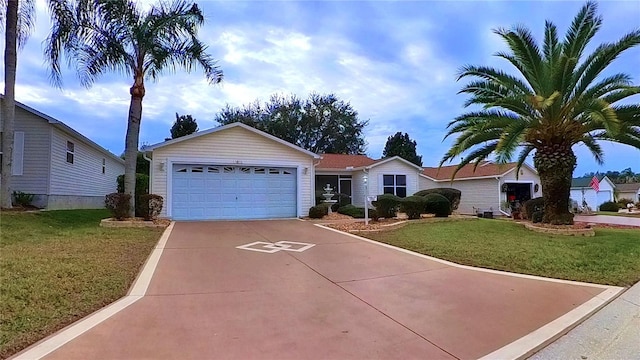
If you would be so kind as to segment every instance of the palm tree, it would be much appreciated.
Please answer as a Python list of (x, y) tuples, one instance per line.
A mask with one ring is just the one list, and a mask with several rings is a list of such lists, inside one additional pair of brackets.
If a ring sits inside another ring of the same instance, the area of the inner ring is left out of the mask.
[(626, 144), (640, 149), (640, 103), (619, 103), (640, 91), (640, 87), (631, 85), (631, 76), (621, 73), (601, 77), (604, 70), (622, 53), (640, 43), (640, 30), (634, 30), (613, 43), (600, 44), (590, 55), (584, 56), (584, 50), (601, 27), (602, 18), (596, 14), (597, 4), (590, 1), (584, 5), (574, 19), (564, 39), (558, 40), (556, 25), (546, 21), (542, 48), (537, 44), (528, 29), (521, 27), (494, 30), (506, 43), (510, 51), (495, 54), (513, 65), (520, 74), (515, 76), (494, 68), (481, 66), (465, 66), (457, 79), (474, 78), (459, 92), (471, 95), (464, 106), (481, 105), (482, 109), (464, 114), (449, 123), (447, 136), (458, 134), (457, 139), (441, 161), (441, 165), (466, 153), (458, 169), (472, 162), (479, 163), (493, 153), (500, 164), (509, 161), (518, 149), (518, 169), (534, 150), (534, 164), (540, 176), (545, 204), (543, 222), (555, 224), (573, 224), (573, 216), (569, 211), (569, 198), (572, 175), (576, 165), (573, 147), (579, 144), (588, 147), (598, 163), (603, 163), (603, 152), (598, 141), (603, 140)]
[(131, 195), (131, 206), (130, 215), (134, 216), (136, 162), (142, 113), (142, 101), (145, 94), (144, 80), (156, 80), (166, 70), (174, 70), (179, 67), (188, 71), (197, 66), (202, 67), (208, 80), (213, 83), (219, 83), (222, 79), (222, 71), (218, 68), (214, 59), (206, 53), (207, 47), (197, 38), (197, 31), (204, 21), (203, 14), (195, 3), (179, 0), (158, 3), (146, 12), (141, 11), (133, 2), (125, 0), (79, 0), (74, 3), (60, 3), (50, 9), (55, 16), (52, 31), (46, 42), (45, 55), (51, 66), (52, 78), (56, 84), (61, 85), (60, 59), (64, 51), (75, 66), (81, 83), (88, 88), (102, 74), (112, 71), (121, 72), (133, 78), (125, 144), (125, 193)]
[(11, 176), (15, 111), (15, 88), (17, 68), (17, 48), (23, 46), (30, 34), (34, 24), (34, 4), (32, 0), (7, 0), (0, 8), (0, 20), (4, 20), (5, 36), (4, 62), (5, 66), (4, 80), (5, 86), (2, 104), (2, 143), (2, 167), (0, 191), (0, 208), (12, 208)]

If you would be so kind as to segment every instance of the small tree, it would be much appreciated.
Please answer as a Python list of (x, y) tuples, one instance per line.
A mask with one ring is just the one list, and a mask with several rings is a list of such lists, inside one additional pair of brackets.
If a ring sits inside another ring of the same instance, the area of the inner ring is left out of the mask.
[(171, 138), (166, 140), (170, 140), (189, 135), (198, 131), (198, 126), (196, 120), (190, 115), (181, 115), (179, 116), (176, 112), (176, 119), (173, 125), (170, 130)]
[(416, 148), (417, 144), (415, 140), (411, 140), (407, 133), (398, 132), (394, 135), (389, 137), (388, 138), (383, 151), (383, 157), (387, 157), (398, 156), (421, 167), (422, 165), (422, 156), (417, 155)]

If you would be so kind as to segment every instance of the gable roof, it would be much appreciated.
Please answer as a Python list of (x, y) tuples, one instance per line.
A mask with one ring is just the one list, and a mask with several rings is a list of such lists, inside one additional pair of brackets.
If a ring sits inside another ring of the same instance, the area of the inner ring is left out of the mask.
[(615, 184), (615, 186), (619, 191), (624, 192), (635, 192), (639, 190), (640, 190), (640, 183), (626, 183), (624, 184)]
[[(593, 177), (594, 176), (584, 176), (586, 177), (574, 178), (572, 179), (571, 188), (591, 188), (590, 184)], [(601, 184), (604, 181), (608, 181), (611, 185), (612, 187), (616, 187), (613, 183), (609, 178), (604, 175), (596, 175), (596, 176)]]
[[(19, 108), (39, 117), (46, 121), (53, 126), (79, 139), (99, 151), (113, 159), (123, 164), (124, 164), (124, 160), (80, 133), (67, 125), (61, 121), (54, 118), (15, 100), (15, 105)], [(4, 100), (4, 94), (0, 94), (0, 99)]]
[[(455, 178), (452, 180), (457, 180), (475, 178), (481, 178), (503, 176), (512, 171), (516, 168), (517, 163), (498, 164), (491, 162), (485, 162), (478, 165), (474, 172), (474, 164), (468, 164), (463, 167), (455, 174)], [(454, 173), (458, 165), (449, 165), (451, 166), (433, 167), (425, 167), (422, 175), (434, 180), (439, 181), (451, 180)], [(538, 173), (525, 163), (521, 166), (526, 167), (536, 173)]]
[(315, 158), (320, 158), (320, 156), (312, 152), (293, 144), (267, 133), (240, 122), (235, 122), (230, 124), (225, 125), (197, 132), (195, 133), (174, 139), (142, 147), (142, 151), (149, 151), (195, 138), (238, 127), (242, 128), (281, 144)]

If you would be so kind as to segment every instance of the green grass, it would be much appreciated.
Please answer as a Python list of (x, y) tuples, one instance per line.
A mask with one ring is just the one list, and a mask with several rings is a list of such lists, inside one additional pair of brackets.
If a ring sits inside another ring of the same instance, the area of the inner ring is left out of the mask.
[(596, 229), (596, 237), (578, 237), (544, 234), (533, 232), (516, 223), (500, 220), (477, 219), (473, 220), (441, 222), (426, 222), (413, 224), (394, 230), (377, 233), (367, 233), (363, 235), (368, 238), (460, 264), (540, 276), (596, 283), (624, 286), (628, 286), (640, 281), (640, 229)]
[(70, 210), (30, 213), (2, 212), (0, 221), (0, 358), (5, 358), (44, 337), (125, 295), (139, 270), (162, 233), (162, 229), (126, 229), (102, 228), (98, 226), (100, 219), (109, 217), (107, 210)]
[(601, 211), (597, 211), (596, 214), (598, 215), (617, 216), (628, 217), (639, 218), (640, 216), (640, 214), (638, 213), (627, 213), (611, 212)]

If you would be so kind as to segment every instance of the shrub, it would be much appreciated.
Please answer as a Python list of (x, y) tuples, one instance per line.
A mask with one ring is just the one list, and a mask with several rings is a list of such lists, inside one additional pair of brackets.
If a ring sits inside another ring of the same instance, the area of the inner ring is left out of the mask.
[(14, 205), (18, 205), (24, 207), (29, 207), (33, 201), (35, 197), (35, 195), (34, 194), (26, 193), (18, 191), (14, 191), (13, 193)]
[(140, 209), (141, 213), (140, 215), (147, 221), (156, 219), (159, 215), (163, 207), (163, 197), (159, 195), (155, 194), (145, 194), (140, 196), (139, 205), (137, 202), (136, 206)]
[[(146, 206), (139, 206), (143, 202), (140, 197), (149, 193), (149, 176), (145, 174), (137, 173), (136, 175), (135, 200), (136, 205), (135, 208), (135, 215), (140, 217), (144, 217), (145, 211)], [(119, 175), (117, 178), (117, 190), (120, 194), (124, 192), (124, 175)]]
[(360, 208), (350, 204), (340, 207), (337, 212), (341, 214), (347, 215), (356, 218), (364, 218), (365, 212), (364, 213), (364, 208)]
[(422, 196), (417, 196), (413, 195), (415, 196), (410, 196), (402, 199), (400, 205), (400, 210), (405, 213), (406, 213), (409, 219), (419, 219), (421, 214), (425, 212), (426, 199)]
[(381, 217), (376, 209), (369, 209), (368, 212), (369, 218), (370, 218), (375, 221), (378, 221), (380, 217)]
[(452, 212), (450, 203), (448, 199), (442, 195), (435, 193), (431, 193), (423, 197), (425, 202), (424, 209), (424, 213), (434, 214), (437, 217), (448, 217)]
[(328, 214), (329, 204), (325, 203), (321, 203), (321, 204), (314, 206), (309, 209), (309, 216), (310, 218), (319, 219), (323, 217)]
[(379, 216), (387, 219), (392, 218), (396, 216), (400, 206), (401, 199), (395, 195), (390, 194), (377, 195), (377, 200), (372, 202), (372, 204), (375, 208)]
[(127, 194), (119, 193), (112, 193), (105, 196), (105, 206), (111, 213), (114, 218), (121, 220), (128, 217), (130, 208), (129, 202), (131, 197)]
[(445, 197), (449, 201), (450, 205), (451, 211), (457, 210), (460, 203), (461, 197), (461, 191), (453, 188), (432, 188), (434, 189), (429, 189), (418, 191), (413, 195), (420, 196), (425, 196), (429, 194), (439, 194)]
[(634, 202), (632, 199), (626, 198), (620, 198), (622, 199), (618, 199), (617, 202), (620, 208), (625, 209), (627, 208), (627, 204), (631, 203), (635, 203)]
[(607, 201), (600, 205), (599, 209), (600, 211), (613, 212), (618, 212), (619, 208), (620, 210), (619, 204), (611, 201)]
[(533, 213), (537, 211), (543, 211), (544, 207), (544, 201), (542, 197), (538, 197), (538, 198), (531, 199), (525, 202), (524, 203), (522, 207), (523, 213), (523, 217), (528, 220), (532, 220)]
[(544, 215), (543, 211), (535, 211), (532, 213), (531, 220), (534, 223), (538, 223), (542, 222), (543, 216)]

